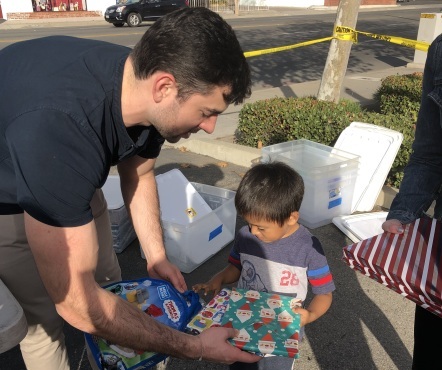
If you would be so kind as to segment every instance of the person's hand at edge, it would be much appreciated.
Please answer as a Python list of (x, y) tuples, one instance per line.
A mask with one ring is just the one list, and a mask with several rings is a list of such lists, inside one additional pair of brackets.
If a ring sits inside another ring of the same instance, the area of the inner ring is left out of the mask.
[(404, 228), (402, 224), (399, 220), (395, 219), (391, 219), (386, 221), (382, 224), (382, 229), (385, 231), (392, 233), (398, 234), (402, 234), (404, 232)]
[(251, 363), (258, 362), (262, 357), (239, 349), (228, 342), (228, 339), (234, 337), (238, 331), (236, 329), (217, 327), (215, 328), (210, 328), (202, 332), (199, 336), (201, 339), (201, 359), (206, 361), (230, 364), (237, 362)]
[(161, 279), (171, 282), (174, 287), (181, 293), (185, 292), (187, 289), (187, 285), (183, 276), (181, 272), (178, 267), (166, 259), (163, 259), (154, 263), (148, 263), (147, 269), (150, 277), (154, 278)]

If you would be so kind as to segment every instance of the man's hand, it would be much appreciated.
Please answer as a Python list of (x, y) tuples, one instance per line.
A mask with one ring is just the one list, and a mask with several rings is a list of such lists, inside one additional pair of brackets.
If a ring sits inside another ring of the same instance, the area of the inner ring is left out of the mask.
[(210, 328), (204, 331), (200, 334), (202, 346), (202, 358), (206, 361), (219, 362), (227, 364), (231, 364), (235, 362), (253, 363), (259, 361), (262, 357), (243, 351), (229, 343), (227, 340), (234, 337), (237, 331), (237, 330), (230, 328), (225, 328), (218, 327), (214, 328)]
[(391, 219), (386, 221), (382, 224), (382, 229), (385, 231), (392, 233), (398, 234), (402, 234), (404, 231), (403, 225), (402, 224), (399, 220), (395, 219)]
[(187, 285), (183, 276), (181, 272), (176, 265), (173, 264), (165, 258), (152, 263), (148, 262), (147, 267), (148, 273), (150, 277), (154, 278), (161, 279), (171, 282), (174, 287), (180, 292), (182, 293), (187, 290)]

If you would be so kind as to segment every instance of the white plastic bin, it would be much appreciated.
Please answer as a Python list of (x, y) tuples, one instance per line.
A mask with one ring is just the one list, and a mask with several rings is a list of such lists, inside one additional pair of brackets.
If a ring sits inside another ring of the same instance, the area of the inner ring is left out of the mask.
[[(235, 191), (198, 183), (188, 182), (179, 170), (172, 170), (165, 174), (156, 176), (160, 201), (161, 215), (166, 253), (170, 261), (179, 267), (182, 272), (189, 273), (206, 261), (234, 239), (236, 223), (236, 210), (234, 204)], [(181, 217), (187, 209), (192, 209), (193, 216)], [(145, 258), (142, 250), (141, 255)]]
[(18, 302), (1, 280), (0, 281), (0, 354), (5, 352), (16, 346), (26, 336), (28, 329), (27, 321), (22, 308)]
[(113, 247), (116, 253), (120, 253), (136, 239), (136, 234), (124, 203), (120, 186), (120, 177), (115, 175), (110, 175), (106, 181), (102, 188), (105, 198), (108, 204), (109, 215), (110, 217), (113, 240)]
[(359, 165), (359, 156), (321, 144), (304, 139), (299, 139), (262, 148), (262, 162), (273, 161), (280, 161), (286, 163), (296, 170), (303, 178), (305, 185), (305, 194), (300, 210), (300, 223), (310, 228), (316, 228), (331, 223), (335, 216), (351, 214), (352, 202)]

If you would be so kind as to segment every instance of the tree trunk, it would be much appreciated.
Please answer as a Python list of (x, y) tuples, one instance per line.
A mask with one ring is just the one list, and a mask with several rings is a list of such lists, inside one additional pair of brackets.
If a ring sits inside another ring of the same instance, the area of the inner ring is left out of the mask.
[[(330, 47), (317, 96), (318, 100), (331, 101), (335, 103), (339, 101), (344, 78), (345, 76), (349, 57), (352, 45), (352, 41), (333, 39), (330, 44)], [(355, 29), (356, 27), (358, 12), (361, 0), (340, 0), (337, 11), (337, 15), (335, 23), (335, 28), (338, 26), (347, 27)]]

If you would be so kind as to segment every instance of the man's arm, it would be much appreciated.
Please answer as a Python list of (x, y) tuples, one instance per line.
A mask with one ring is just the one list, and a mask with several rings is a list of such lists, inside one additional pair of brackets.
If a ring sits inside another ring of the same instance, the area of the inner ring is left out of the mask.
[(142, 248), (146, 256), (150, 276), (170, 281), (178, 290), (182, 292), (187, 289), (185, 281), (181, 273), (177, 267), (169, 262), (166, 256), (163, 240), (162, 230), (160, 220), (160, 210), (157, 189), (154, 172), (155, 159), (146, 159), (136, 156), (126, 160), (118, 165), (118, 169), (120, 176), (121, 186), (123, 197), (131, 216), (134, 227)]
[(258, 357), (241, 351), (228, 343), (226, 339), (235, 335), (234, 329), (212, 328), (200, 336), (190, 336), (159, 323), (139, 309), (121, 298), (101, 288), (94, 280), (94, 274), (97, 264), (98, 244), (94, 222), (78, 227), (60, 228), (43, 224), (25, 213), (25, 222), (26, 232), (41, 278), (61, 317), (77, 329), (96, 335), (123, 346), (144, 351), (152, 351), (186, 359), (198, 359), (202, 353), (204, 359), (220, 362), (229, 363), (236, 361), (251, 362), (258, 361)]

